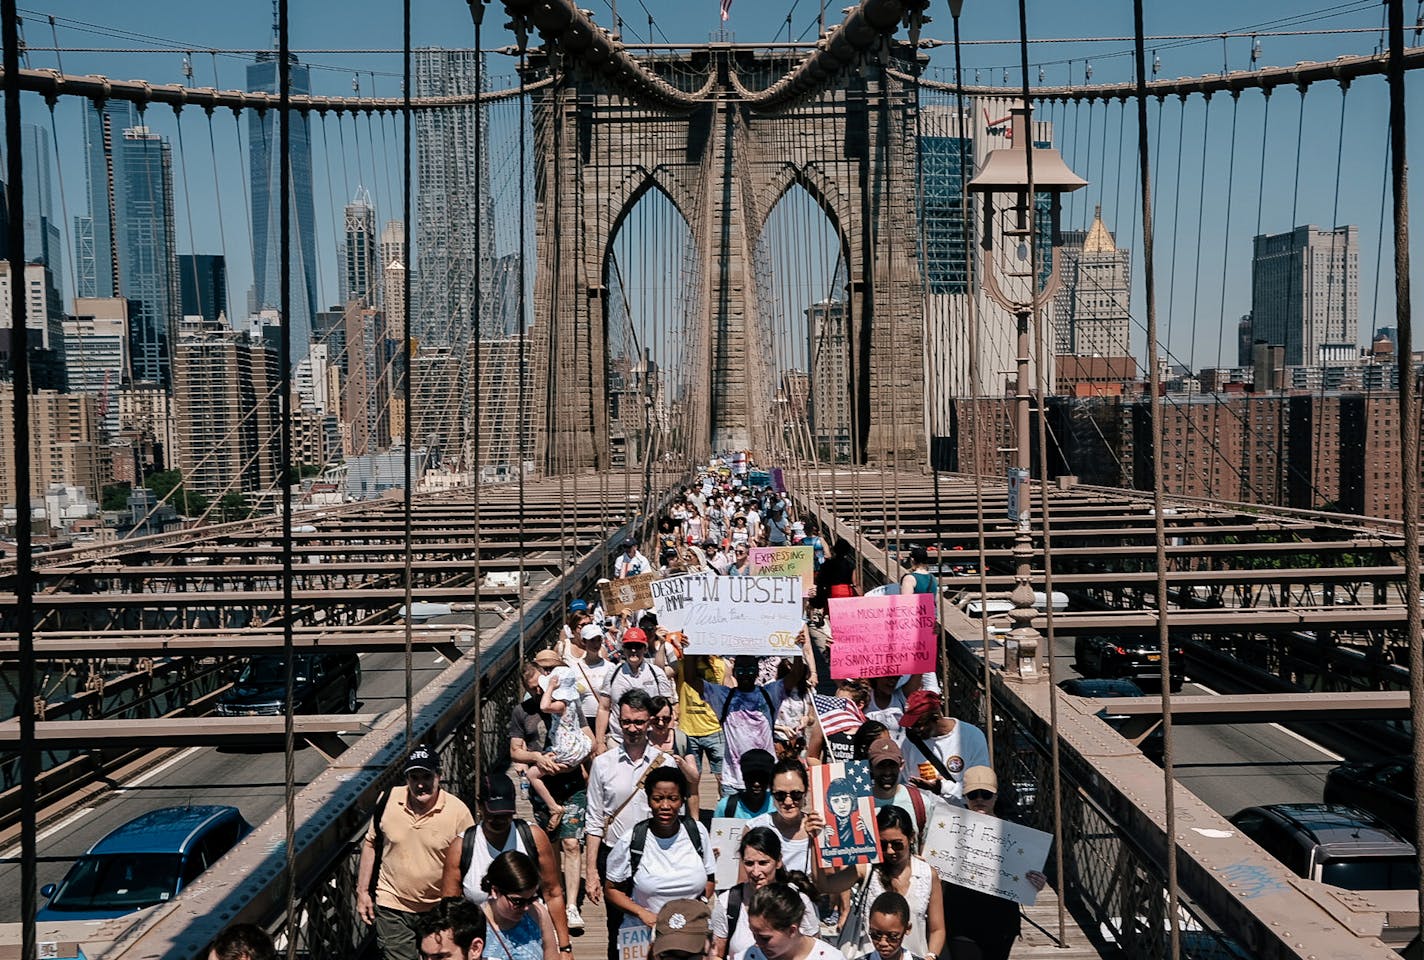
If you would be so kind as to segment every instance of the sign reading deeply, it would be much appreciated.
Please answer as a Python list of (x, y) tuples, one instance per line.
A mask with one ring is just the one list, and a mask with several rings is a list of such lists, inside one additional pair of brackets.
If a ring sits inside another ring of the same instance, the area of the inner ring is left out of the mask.
[(924, 673), (935, 670), (936, 636), (935, 596), (930, 594), (835, 598), (828, 601), (832, 637), (830, 660), (832, 678), (872, 677)]
[(713, 574), (703, 573), (663, 579), (650, 586), (651, 604), (662, 627), (687, 634), (687, 652), (698, 654), (776, 656), (801, 656), (799, 634), (804, 624), (801, 615), (803, 591), (799, 577), (779, 576), (720, 577)]
[(650, 588), (652, 583), (659, 578), (656, 573), (645, 573), (621, 579), (612, 580), (600, 586), (602, 605), (606, 616), (614, 616), (651, 608), (653, 604)]
[(947, 804), (936, 808), (926, 835), (923, 854), (945, 881), (1029, 905), (1034, 904), (1037, 892), (1027, 878), (1027, 872), (1042, 870), (1050, 849), (1052, 834)]
[(750, 573), (756, 575), (790, 577), (795, 576), (801, 579), (803, 590), (809, 590), (813, 584), (814, 572), (814, 551), (812, 546), (783, 546), (779, 547), (750, 547), (749, 558)]

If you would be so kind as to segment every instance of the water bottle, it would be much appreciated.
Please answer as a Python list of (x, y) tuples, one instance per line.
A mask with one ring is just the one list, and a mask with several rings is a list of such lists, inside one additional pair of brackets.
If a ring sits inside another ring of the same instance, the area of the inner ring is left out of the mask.
[(526, 772), (521, 770), (520, 775), (519, 789), (523, 802), (529, 804), (529, 791), (530, 787)]

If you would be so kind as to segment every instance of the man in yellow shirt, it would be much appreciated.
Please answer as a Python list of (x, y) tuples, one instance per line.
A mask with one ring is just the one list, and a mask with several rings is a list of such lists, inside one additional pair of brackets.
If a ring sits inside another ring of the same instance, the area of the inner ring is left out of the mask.
[(435, 908), (441, 901), (441, 881), (447, 850), (475, 821), (463, 801), (441, 789), (439, 757), (431, 749), (420, 746), (410, 754), (405, 764), (406, 785), (392, 787), (380, 802), (362, 846), (358, 870), (357, 914), (363, 922), (375, 925), (378, 943), (385, 960), (418, 960), (417, 922), (420, 915)]
[(699, 767), (705, 755), (711, 771), (718, 779), (719, 789), (725, 754), (725, 744), (722, 730), (717, 714), (701, 695), (688, 681), (690, 676), (699, 676), (704, 682), (723, 683), (727, 674), (725, 659), (718, 656), (688, 655), (674, 664), (679, 702), (678, 728), (687, 736), (690, 755)]

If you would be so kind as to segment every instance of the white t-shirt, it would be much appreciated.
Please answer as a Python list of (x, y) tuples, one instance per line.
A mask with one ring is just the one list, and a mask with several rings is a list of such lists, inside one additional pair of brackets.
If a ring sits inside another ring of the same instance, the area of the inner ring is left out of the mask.
[(798, 839), (787, 839), (774, 823), (772, 813), (765, 813), (747, 821), (747, 829), (758, 827), (767, 827), (773, 830), (781, 840), (782, 850), (782, 862), (785, 869), (793, 872), (798, 871), (810, 874), (809, 837)]
[[(957, 801), (962, 800), (963, 790), (961, 776), (966, 768), (974, 766), (991, 766), (986, 737), (980, 729), (962, 720), (956, 720), (955, 727), (950, 733), (926, 740), (926, 744), (940, 759), (950, 774), (950, 782), (941, 788), (940, 797)], [(907, 774), (929, 780), (943, 777), (908, 736), (902, 746)]]
[(496, 850), (485, 836), (482, 825), (480, 825), (474, 838), (469, 870), (462, 878), (462, 891), (465, 899), (474, 904), (480, 905), (486, 902), (488, 895), (481, 887), (481, 883), (494, 859), (504, 852), (516, 850), (526, 854), (538, 864), (538, 850), (526, 850), (520, 836), (520, 832), (516, 824), (511, 823), (508, 836), (502, 846)]
[[(675, 834), (669, 838), (660, 838), (649, 828), (637, 875), (633, 877), (632, 898), (638, 903), (656, 914), (668, 900), (701, 898), (706, 891), (708, 877), (715, 874), (716, 866), (709, 834), (701, 824), (696, 823), (701, 838), (703, 854), (700, 858), (684, 826), (680, 824)], [(608, 858), (606, 879), (613, 882), (630, 880), (631, 846), (634, 830), (630, 830), (614, 844)]]
[(883, 709), (878, 706), (878, 699), (873, 693), (864, 712), (867, 720), (876, 720), (887, 727), (892, 738), (903, 750), (906, 746), (904, 729), (898, 724), (904, 712), (907, 700), (903, 690), (895, 689), (889, 699), (889, 705)]
[(608, 696), (610, 703), (608, 735), (614, 744), (622, 744), (619, 702), (624, 693), (632, 689), (641, 689), (651, 696), (663, 695), (673, 703), (677, 703), (676, 685), (663, 668), (652, 663), (651, 659), (646, 659), (638, 674), (634, 675), (627, 663), (620, 663), (605, 673), (600, 694)]
[[(846, 960), (845, 956), (836, 948), (824, 942), (818, 940), (805, 960)], [(755, 945), (734, 956), (733, 960), (767, 960), (766, 956), (759, 947)]]
[[(747, 911), (751, 894), (745, 890), (735, 929), (728, 933), (728, 902), (731, 891), (724, 891), (716, 897), (711, 911), (710, 927), (714, 938), (727, 938), (727, 957), (743, 952), (755, 944), (750, 930)], [(802, 892), (801, 896), (805, 910), (799, 929), (804, 936), (814, 937), (819, 934), (820, 926), (818, 914), (812, 901)]]
[(566, 658), (566, 662), (576, 677), (576, 689), (579, 695), (579, 704), (584, 716), (591, 722), (596, 718), (599, 704), (598, 695), (607, 683), (608, 676), (618, 665), (603, 658), (595, 665), (590, 666), (581, 656)]

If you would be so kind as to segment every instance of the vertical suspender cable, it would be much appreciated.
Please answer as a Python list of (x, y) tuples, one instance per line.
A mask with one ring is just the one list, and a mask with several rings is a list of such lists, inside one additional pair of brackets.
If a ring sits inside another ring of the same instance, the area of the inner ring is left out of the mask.
[[(12, 452), (14, 477), (16, 564), (15, 594), (19, 655), (18, 709), (20, 722), (21, 872), (22, 960), (35, 960), (37, 947), (34, 919), (37, 908), (37, 782), (40, 754), (35, 739), (35, 667), (33, 603), (30, 437), (30, 380), (27, 350), (11, 349), (14, 447)], [(17, 285), (25, 270), (21, 110), (21, 93), (17, 84), (7, 83), (4, 88), (9, 222), (8, 226), (9, 268), (12, 283)], [(0, 15), (3, 19), (3, 65), (6, 77), (19, 75), (19, 36), (16, 0), (0, 0)], [(26, 300), (15, 294), (11, 299), (11, 344), (26, 344)]]
[(278, 23), (279, 150), (280, 186), (279, 217), (279, 306), (281, 322), (279, 329), (280, 415), (281, 419), (279, 472), (282, 494), (281, 542), (283, 651), (285, 664), (284, 729), (284, 786), (286, 919), (288, 932), (286, 950), (287, 960), (295, 960), (297, 953), (297, 895), (295, 865), (295, 740), (294, 717), (295, 656), (293, 630), (293, 579), (291, 467), (291, 264), (290, 257), (291, 209), (290, 124), (291, 92), (288, 0), (279, 0)]
[[(1390, 0), (1388, 5), (1389, 33), (1388, 67), (1391, 169), (1394, 233), (1393, 238), (1396, 306), (1398, 389), (1402, 443), (1404, 553), (1414, 777), (1419, 784), (1424, 764), (1424, 646), (1421, 642), (1421, 604), (1414, 599), (1420, 580), (1419, 519), (1419, 411), (1413, 355), (1407, 180), (1406, 114), (1404, 73), (1403, 0)], [(1424, 822), (1424, 808), (1415, 805), (1416, 831)], [(1415, 855), (1424, 863), (1424, 846)], [(1420, 888), (1420, 904), (1424, 906), (1424, 887)]]
[[(413, 363), (411, 333), (412, 269), (403, 270), (402, 351), (403, 364), (401, 389), (404, 409), (403, 438), (403, 529), (404, 537), (403, 578), (405, 615), (403, 628), (405, 701), (404, 706), (405, 740), (408, 750), (413, 746), (413, 655), (412, 632), (413, 487), (415, 480), (411, 463), (414, 450), (412, 395)], [(402, 183), (403, 243), (408, 261), (411, 247), (411, 121), (412, 75), (411, 0), (405, 0), (402, 6), (403, 22), (403, 154)]]
[(527, 81), (527, 35), (521, 28), (518, 40), (520, 90), (519, 94), (518, 169), (518, 250), (518, 301), (519, 313), (517, 422), (518, 530), (519, 540), (517, 550), (518, 565), (519, 657), (522, 665), (526, 653), (525, 601), (525, 449), (527, 426), (526, 342), (529, 330), (527, 319), (527, 252), (526, 248), (527, 182), (527, 148), (528, 99), (524, 88)]
[[(476, 274), (473, 288), (472, 319), (472, 372), (470, 383), (472, 397), (471, 418), (471, 454), (467, 461), (472, 481), (475, 614), (474, 618), (475, 722), (474, 772), (476, 785), (482, 781), (484, 753), (483, 728), (484, 702), (483, 687), (481, 585), (481, 492), (480, 473), (482, 462), (481, 427), (482, 423), (481, 350), (481, 325), (484, 263), (482, 238), (483, 209), (477, 207), (473, 228), (476, 257)], [(478, 184), (484, 177), (484, 116), (486, 108), (482, 100), (484, 81), (483, 73), (482, 24), (485, 0), (470, 0), (469, 4), (474, 27), (475, 73), (474, 139), (473, 160)], [(407, 262), (411, 255), (407, 249)]]
[[(1050, 721), (1050, 761), (1053, 804), (1052, 828), (1055, 852), (1055, 871), (1060, 890), (1057, 900), (1058, 940), (1060, 946), (1067, 946), (1066, 900), (1061, 894), (1064, 883), (1064, 840), (1062, 814), (1061, 768), (1058, 729), (1058, 691), (1056, 685), (1054, 646), (1055, 635), (1052, 584), (1051, 518), (1047, 479), (1048, 454), (1044, 405), (1047, 358), (1041, 298), (1038, 287), (1042, 257), (1039, 247), (1039, 224), (1034, 189), (1033, 152), (1034, 134), (1031, 111), (1026, 131), (1028, 142), (1025, 146), (1027, 201), (1030, 207), (1029, 224), (1031, 328), (1035, 342), (1035, 384), (1039, 407), (1038, 434), (1040, 457), (1040, 503), (1045, 575), (1046, 651), (1048, 666)], [(1030, 101), (1026, 0), (1019, 0), (1021, 79), (1021, 95), (1025, 109), (1030, 109)], [(1017, 444), (1028, 444), (1030, 440), (1021, 421)], [(989, 709), (986, 722), (992, 726), (992, 704), (985, 703)]]
[(1134, 0), (1135, 56), (1139, 142), (1138, 146), (1143, 224), (1143, 256), (1145, 303), (1147, 322), (1150, 419), (1153, 460), (1153, 497), (1157, 579), (1156, 596), (1162, 684), (1161, 691), (1164, 749), (1163, 763), (1169, 936), (1169, 958), (1180, 958), (1180, 931), (1174, 779), (1172, 706), (1171, 701), (1171, 654), (1167, 616), (1166, 548), (1163, 500), (1161, 408), (1158, 398), (1160, 382), (1158, 333), (1155, 297), (1154, 248), (1148, 130), (1143, 0)]

